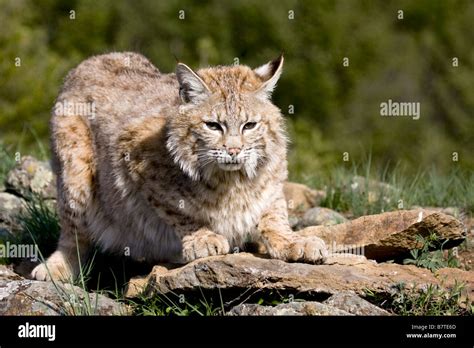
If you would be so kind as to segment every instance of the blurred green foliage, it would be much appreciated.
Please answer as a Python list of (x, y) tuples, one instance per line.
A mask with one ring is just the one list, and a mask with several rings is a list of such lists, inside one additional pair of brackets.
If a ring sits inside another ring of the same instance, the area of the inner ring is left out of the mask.
[[(0, 53), (0, 141), (30, 153), (39, 152), (37, 138), (47, 143), (49, 113), (67, 71), (89, 56), (111, 51), (133, 50), (143, 53), (163, 72), (174, 71), (175, 57), (194, 67), (234, 63), (234, 59), (251, 66), (261, 65), (283, 51), (286, 58), (284, 73), (274, 96), (274, 101), (288, 117), (291, 134), (290, 172), (293, 179), (323, 171), (340, 165), (350, 165), (343, 161), (343, 153), (348, 151), (350, 162), (358, 161), (370, 152), (373, 162), (382, 166), (401, 165), (416, 172), (432, 166), (445, 173), (457, 168), (474, 170), (474, 114), (474, 2), (470, 0), (370, 1), (309, 1), (287, 0), (193, 1), (167, 0), (163, 1), (79, 0), (70, 1), (48, 0), (0, 0)], [(421, 118), (413, 121), (410, 117), (380, 117), (380, 103), (388, 100), (421, 102)], [(452, 152), (458, 152), (459, 162), (452, 162)], [(458, 58), (459, 66), (453, 67), (453, 56)], [(343, 66), (343, 57), (349, 58), (349, 66)], [(399, 19), (399, 10), (403, 10), (403, 19)]]

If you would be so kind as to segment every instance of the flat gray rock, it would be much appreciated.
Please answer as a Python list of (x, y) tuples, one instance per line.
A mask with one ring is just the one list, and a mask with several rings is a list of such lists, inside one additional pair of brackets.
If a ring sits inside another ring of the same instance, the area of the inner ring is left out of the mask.
[(342, 292), (333, 295), (322, 303), (342, 310), (355, 315), (364, 316), (384, 316), (391, 315), (390, 313), (378, 307), (363, 299), (354, 293), (348, 292)]
[[(186, 265), (176, 268), (169, 268), (162, 266), (155, 266), (149, 275), (138, 282), (131, 281), (135, 288), (134, 293), (141, 293), (150, 296), (172, 292), (179, 292), (192, 291), (198, 289), (221, 289), (244, 288), (252, 290), (284, 290), (296, 293), (303, 292), (330, 294), (336, 294), (342, 291), (352, 291), (363, 296), (366, 289), (376, 292), (388, 292), (397, 284), (403, 281), (408, 287), (419, 288), (428, 284), (441, 284), (440, 278), (430, 271), (410, 265), (402, 265), (391, 263), (377, 263), (360, 256), (330, 255), (324, 265), (315, 265), (300, 263), (289, 263), (279, 260), (263, 258), (247, 253), (239, 253), (210, 257), (196, 260)], [(459, 270), (454, 278), (469, 277), (468, 272)], [(468, 282), (467, 289), (474, 284)]]
[(277, 306), (266, 306), (255, 304), (242, 304), (232, 308), (227, 314), (233, 316), (337, 316), (347, 316), (354, 315), (345, 311), (322, 303), (310, 301), (304, 302), (294, 302), (276, 305)]
[(318, 225), (326, 226), (330, 226), (339, 224), (349, 221), (344, 216), (337, 212), (331, 209), (320, 207), (316, 207), (310, 209), (306, 212), (298, 223), (297, 228), (302, 228), (310, 226), (320, 226)]
[(7, 176), (6, 185), (7, 189), (15, 192), (15, 193), (24, 197), (29, 197), (32, 193), (40, 196), (46, 199), (56, 198), (56, 182), (55, 177), (48, 162), (40, 161), (30, 156), (24, 156), (14, 169), (10, 171)]
[[(105, 296), (93, 293), (87, 293), (78, 287), (67, 284), (37, 281), (25, 279), (17, 275), (8, 267), (4, 266), (0, 266), (0, 315), (108, 315), (121, 315), (129, 313), (127, 307)], [(88, 298), (89, 304), (86, 303)]]
[(446, 240), (445, 248), (453, 247), (463, 242), (466, 237), (466, 229), (462, 222), (452, 216), (431, 210), (421, 209), (414, 210), (403, 210), (365, 216), (356, 219), (348, 222), (332, 226), (311, 226), (296, 232), (304, 236), (315, 236), (324, 240), (332, 252), (345, 252), (353, 249), (362, 251), (367, 258), (379, 261), (384, 261), (407, 256), (410, 250), (422, 247), (417, 239), (417, 235), (426, 236), (434, 232), (442, 242)]
[(6, 238), (17, 233), (21, 229), (17, 218), (20, 214), (24, 212), (25, 208), (25, 201), (22, 199), (12, 194), (4, 192), (0, 192), (0, 240), (2, 236)]

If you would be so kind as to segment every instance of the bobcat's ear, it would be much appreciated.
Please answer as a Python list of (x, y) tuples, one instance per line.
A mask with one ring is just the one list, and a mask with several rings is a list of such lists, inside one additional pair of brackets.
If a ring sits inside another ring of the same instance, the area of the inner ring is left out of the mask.
[(277, 83), (281, 75), (284, 61), (283, 55), (280, 55), (279, 57), (271, 61), (266, 64), (254, 69), (255, 74), (262, 79), (263, 83), (261, 87), (256, 92), (262, 94), (268, 98), (271, 94), (276, 86)]
[(202, 79), (190, 68), (186, 65), (182, 63), (178, 63), (176, 70), (176, 74), (179, 84), (179, 93), (181, 100), (185, 103), (198, 103), (206, 99), (210, 95), (210, 91), (208, 87)]

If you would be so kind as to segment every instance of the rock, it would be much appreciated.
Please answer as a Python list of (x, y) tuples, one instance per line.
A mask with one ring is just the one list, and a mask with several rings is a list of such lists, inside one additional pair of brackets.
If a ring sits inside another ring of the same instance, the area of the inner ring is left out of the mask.
[(350, 253), (345, 254), (335, 253), (329, 253), (324, 264), (329, 265), (333, 265), (333, 264), (350, 266), (351, 265), (364, 264), (368, 262), (376, 263), (375, 261), (369, 260), (364, 256), (362, 255), (358, 255)]
[(340, 309), (322, 303), (310, 301), (303, 302), (294, 302), (275, 305), (277, 306), (266, 306), (255, 304), (242, 304), (232, 308), (228, 313), (228, 315), (237, 316), (277, 316), (281, 315), (288, 316), (286, 315), (295, 316), (323, 316), (352, 315), (352, 314)]
[(13, 271), (12, 266), (2, 265), (0, 265), (0, 279), (7, 281), (8, 280), (20, 280), (21, 278), (21, 276), (20, 276)]
[(354, 315), (359, 315), (364, 316), (371, 315), (384, 316), (391, 315), (389, 312), (374, 305), (355, 294), (350, 292), (341, 292), (333, 295), (322, 303), (339, 309)]
[[(4, 266), (0, 266), (0, 315), (108, 315), (119, 315), (129, 313), (128, 307), (102, 295), (93, 293), (87, 293), (80, 288), (69, 284), (36, 281), (24, 279), (14, 273), (8, 268)], [(91, 305), (87, 307), (85, 299), (87, 295)]]
[(7, 189), (16, 193), (26, 198), (30, 196), (32, 193), (37, 194), (46, 199), (56, 198), (56, 192), (55, 179), (50, 166), (47, 162), (43, 162), (29, 156), (24, 156), (19, 164), (8, 173), (6, 183)]
[(346, 222), (348, 221), (344, 216), (333, 210), (326, 208), (320, 207), (316, 207), (310, 209), (306, 211), (302, 218), (298, 223), (297, 228), (304, 228), (310, 226), (315, 226), (319, 225), (326, 226), (330, 226)]
[(299, 228), (298, 227), (300, 223), (300, 218), (296, 216), (292, 215), (291, 214), (288, 218), (289, 224), (291, 228), (295, 230)]
[(368, 258), (382, 261), (404, 257), (408, 254), (409, 250), (422, 247), (417, 240), (415, 235), (427, 236), (432, 232), (436, 233), (441, 240), (447, 240), (445, 248), (452, 247), (461, 243), (466, 238), (466, 232), (462, 223), (453, 217), (438, 212), (419, 209), (421, 210), (403, 210), (368, 216), (364, 216), (346, 223), (332, 226), (322, 226), (308, 227), (296, 233), (306, 236), (316, 236), (321, 238), (325, 241), (332, 252), (343, 252), (353, 250), (361, 252)]
[(453, 287), (456, 281), (459, 283), (463, 283), (465, 287), (465, 293), (469, 299), (474, 299), (474, 272), (470, 271), (465, 271), (461, 269), (455, 268), (451, 268), (445, 267), (447, 268), (442, 268), (436, 271), (435, 274), (443, 286), (448, 287)]
[[(132, 277), (127, 284), (125, 289), (124, 296), (127, 298), (133, 298), (137, 297), (145, 291), (151, 275), (152, 273), (155, 277), (160, 274), (164, 274), (168, 272), (168, 268), (164, 266), (160, 265), (155, 265), (151, 274), (147, 276), (140, 276)], [(172, 266), (170, 263), (166, 266)]]
[(131, 278), (126, 286), (124, 294), (125, 299), (126, 298), (135, 298), (139, 296), (145, 289), (147, 285), (148, 281), (148, 277), (137, 276), (139, 277), (135, 277)]
[[(463, 243), (462, 247), (458, 247), (455, 251), (457, 253), (457, 257), (460, 263), (461, 268), (467, 270), (473, 270), (474, 260), (474, 232), (473, 225), (469, 222), (470, 229), (468, 229), (468, 235), (465, 242)], [(474, 223), (474, 219), (473, 220)]]
[(20, 230), (20, 226), (17, 220), (17, 216), (24, 212), (25, 208), (25, 204), (24, 200), (16, 196), (9, 193), (4, 192), (0, 192), (0, 240), (3, 237), (8, 237), (16, 232)]
[(319, 204), (321, 200), (325, 197), (326, 193), (324, 191), (320, 191), (314, 190), (302, 184), (289, 182), (285, 182), (284, 186), (283, 188), (288, 207), (288, 210), (290, 214), (303, 212)]
[(429, 211), (433, 211), (442, 213), (448, 215), (452, 216), (458, 219), (463, 215), (463, 210), (457, 207), (431, 207), (412, 206), (411, 209), (423, 209)]
[[(167, 270), (161, 266), (154, 268), (148, 277), (144, 295), (165, 294), (171, 292), (178, 292), (191, 291), (197, 289), (220, 289), (243, 288), (251, 290), (284, 290), (288, 292), (300, 293), (309, 292), (313, 294), (335, 294), (342, 291), (352, 291), (357, 294), (364, 295), (366, 289), (376, 292), (389, 292), (394, 285), (401, 282), (405, 283), (407, 287), (418, 288), (423, 285), (440, 283), (433, 273), (428, 270), (409, 265), (402, 265), (391, 263), (384, 263), (378, 264), (361, 256), (332, 255), (328, 259), (329, 264), (315, 265), (300, 263), (287, 263), (279, 260), (262, 258), (246, 253), (238, 253), (211, 257), (196, 260), (181, 267)], [(461, 273), (456, 276), (462, 277), (465, 273)]]

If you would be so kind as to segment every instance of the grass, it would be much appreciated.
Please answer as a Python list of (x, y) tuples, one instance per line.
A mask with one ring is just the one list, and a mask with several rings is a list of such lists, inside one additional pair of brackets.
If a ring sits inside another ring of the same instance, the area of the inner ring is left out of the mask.
[(351, 167), (337, 167), (328, 174), (319, 176), (306, 176), (302, 181), (311, 187), (325, 190), (326, 196), (319, 205), (356, 217), (401, 209), (409, 209), (414, 206), (456, 207), (468, 213), (474, 213), (474, 173), (457, 169), (446, 175), (442, 175), (433, 170), (420, 172), (415, 175), (406, 174), (403, 169), (397, 167), (390, 171), (386, 168), (379, 170), (373, 170), (370, 159), (361, 165), (355, 165)]
[[(415, 236), (420, 248), (414, 249), (410, 251), (412, 258), (408, 258), (403, 261), (404, 264), (411, 264), (434, 271), (446, 267), (457, 268), (460, 266), (459, 262), (452, 249), (446, 251), (442, 249), (447, 241), (441, 242), (438, 236), (436, 233), (431, 233), (425, 237), (419, 235)], [(439, 244), (439, 250), (431, 251), (438, 246)]]
[(4, 146), (0, 143), (0, 183), (3, 184), (6, 180), (8, 172), (14, 167), (16, 163), (15, 159), (15, 155)]
[(44, 255), (49, 255), (55, 250), (60, 232), (60, 227), (57, 212), (42, 199), (36, 195), (32, 195), (25, 205), (25, 212), (18, 217), (23, 233), (18, 236), (15, 241), (18, 244), (28, 244), (35, 243), (40, 252)]
[(469, 299), (463, 296), (464, 284), (456, 282), (451, 288), (446, 289), (441, 286), (432, 284), (418, 291), (411, 289), (407, 289), (406, 285), (402, 283), (396, 285), (393, 292), (389, 294), (381, 294), (366, 290), (366, 299), (376, 305), (394, 314), (404, 316), (419, 316), (474, 315), (474, 305)]
[[(252, 290), (250, 293), (249, 289), (220, 289), (204, 290), (199, 287), (198, 291), (183, 293), (176, 293), (172, 292), (165, 294), (156, 294), (153, 296), (140, 295), (136, 300), (125, 300), (133, 309), (133, 314), (141, 316), (220, 316), (225, 315), (232, 307), (245, 303), (251, 303), (266, 306), (275, 306), (281, 304), (293, 302), (304, 301), (304, 298), (298, 298), (294, 295), (284, 291), (272, 290)], [(313, 296), (309, 295), (307, 300), (322, 300), (318, 294)]]
[(189, 316), (193, 315), (202, 316), (215, 316), (224, 315), (225, 311), (221, 296), (220, 298), (220, 303), (216, 302), (213, 298), (207, 298), (200, 288), (201, 297), (190, 295), (171, 293), (155, 295), (150, 297), (140, 295), (136, 301), (132, 300), (127, 300), (127, 302), (133, 309), (134, 315), (141, 316)]
[[(31, 195), (29, 200), (25, 202), (25, 211), (15, 218), (20, 222), (21, 229), (20, 233), (11, 234), (3, 238), (0, 243), (10, 242), (12, 244), (24, 245), (35, 244), (41, 254), (46, 255), (50, 254), (55, 250), (59, 236), (60, 228), (57, 213), (49, 206), (47, 202), (37, 195)], [(13, 261), (6, 258), (0, 258), (0, 264), (7, 264)]]

